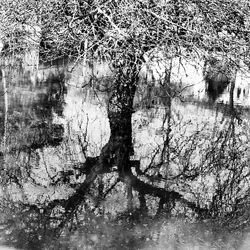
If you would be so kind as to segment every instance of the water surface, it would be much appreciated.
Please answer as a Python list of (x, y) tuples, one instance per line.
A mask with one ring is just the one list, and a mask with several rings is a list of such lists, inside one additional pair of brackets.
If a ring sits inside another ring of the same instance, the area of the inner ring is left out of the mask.
[[(111, 93), (110, 85), (112, 78), (107, 65), (96, 64), (92, 67), (83, 70), (82, 65), (76, 65), (72, 70), (72, 64), (52, 67), (40, 66), (38, 71), (30, 71), (6, 70), (5, 78), (8, 89), (6, 94), (1, 83), (0, 108), (0, 118), (1, 150), (0, 154), (1, 170), (1, 243), (21, 249), (159, 249), (166, 244), (176, 244), (176, 235), (172, 236), (167, 233), (168, 228), (175, 230), (177, 235), (183, 233), (182, 203), (175, 213), (180, 213), (181, 220), (173, 221), (163, 218), (159, 219), (157, 212), (159, 201), (157, 197), (145, 195), (145, 206), (147, 206), (147, 215), (141, 211), (143, 201), (138, 192), (133, 189), (133, 214), (127, 210), (127, 191), (126, 180), (121, 181), (116, 165), (111, 169), (103, 172), (88, 182), (87, 176), (91, 176), (92, 166), (96, 166), (105, 147), (112, 137), (107, 107)], [(137, 163), (132, 169), (135, 175), (144, 170), (145, 177), (138, 177), (139, 180), (158, 188), (166, 188), (179, 191), (185, 198), (205, 206), (212, 201), (215, 183), (212, 172), (208, 173), (202, 169), (204, 175), (193, 179), (169, 178), (167, 182), (163, 177), (170, 173), (176, 177), (188, 161), (195, 168), (200, 165), (208, 147), (218, 131), (225, 131), (230, 128), (231, 117), (225, 110), (225, 105), (212, 105), (205, 101), (188, 98), (185, 102), (177, 98), (173, 99), (170, 107), (165, 96), (158, 94), (163, 90), (141, 81), (134, 100), (132, 119), (132, 135), (133, 151), (130, 156), (130, 161)], [(247, 155), (249, 123), (249, 113), (240, 106), (236, 110), (242, 115), (240, 120), (234, 119), (235, 125), (234, 131), (244, 146), (244, 155)], [(204, 242), (196, 249), (211, 249), (213, 240), (217, 241), (215, 228), (203, 229), (203, 225), (185, 225), (186, 229), (193, 231), (197, 238), (201, 227), (204, 232), (200, 233)], [(165, 166), (167, 161), (165, 142), (171, 138), (170, 159), (168, 170)], [(223, 244), (234, 244), (230, 237), (225, 233)], [(165, 232), (171, 239), (166, 243), (161, 232)], [(188, 242), (185, 247), (194, 240), (185, 236)], [(114, 156), (108, 156), (111, 161)]]

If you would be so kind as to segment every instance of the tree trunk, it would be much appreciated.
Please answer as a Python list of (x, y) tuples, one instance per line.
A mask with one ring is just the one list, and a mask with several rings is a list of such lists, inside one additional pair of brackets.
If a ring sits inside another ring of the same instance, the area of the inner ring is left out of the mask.
[(230, 85), (230, 90), (229, 105), (229, 110), (230, 114), (233, 114), (234, 108), (234, 96), (235, 82), (235, 78), (233, 78), (232, 80), (231, 78)]
[(4, 96), (4, 124), (3, 137), (1, 142), (0, 157), (0, 170), (4, 170), (6, 167), (6, 161), (7, 145), (7, 141), (8, 123), (8, 92), (5, 73), (4, 69), (1, 69), (2, 80)]
[(6, 153), (6, 146), (7, 136), (8, 120), (8, 92), (6, 80), (5, 72), (2, 68), (1, 72), (2, 74), (2, 79), (4, 94), (4, 115), (5, 113), (4, 120), (4, 134), (2, 144), (4, 156)]
[(111, 133), (110, 139), (108, 143), (108, 154), (114, 157), (114, 161), (117, 166), (120, 173), (130, 173), (130, 157), (133, 153), (132, 136), (132, 122), (131, 124), (133, 109), (133, 102), (138, 81), (139, 77), (138, 76), (140, 68), (140, 65), (138, 65), (134, 62), (130, 62), (125, 68), (118, 68), (117, 73), (114, 80), (113, 87), (113, 92), (109, 100), (108, 107), (108, 115)]
[(111, 135), (105, 151), (105, 157), (112, 159), (112, 160), (117, 168), (121, 179), (126, 184), (127, 188), (128, 209), (132, 209), (132, 201), (133, 197), (132, 192), (132, 174), (131, 169), (130, 156), (133, 155), (132, 132), (132, 124), (133, 102), (139, 78), (138, 76), (141, 66), (141, 62), (137, 62), (134, 57), (131, 56), (132, 60), (127, 62), (125, 65), (118, 67), (116, 73), (115, 78), (113, 84), (113, 92), (109, 100), (108, 107), (108, 116), (110, 125)]

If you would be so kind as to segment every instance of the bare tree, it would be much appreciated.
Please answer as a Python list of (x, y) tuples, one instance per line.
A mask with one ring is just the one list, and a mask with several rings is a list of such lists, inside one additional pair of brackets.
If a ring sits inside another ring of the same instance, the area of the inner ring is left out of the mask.
[[(158, 176), (159, 171), (155, 171), (153, 176), (149, 174), (150, 170), (160, 168), (152, 162), (149, 166), (140, 166), (141, 162), (130, 160), (133, 154), (132, 131), (132, 116), (134, 109), (133, 103), (139, 80), (139, 73), (145, 61), (146, 56), (151, 60), (156, 57), (158, 52), (165, 54), (161, 60), (170, 60), (176, 57), (191, 57), (197, 54), (204, 54), (205, 58), (218, 55), (237, 68), (239, 60), (244, 60), (249, 54), (248, 44), (249, 16), (249, 6), (243, 1), (202, 1), (142, 0), (136, 1), (128, 0), (122, 1), (88, 0), (53, 1), (49, 0), (42, 2), (24, 1), (5, 1), (1, 9), (4, 23), (13, 25), (15, 29), (4, 27), (4, 37), (7, 47), (11, 48), (14, 41), (13, 49), (5, 49), (8, 53), (14, 51), (23, 51), (24, 41), (20, 45), (16, 39), (28, 37), (25, 29), (21, 29), (26, 34), (10, 32), (17, 29), (23, 23), (32, 27), (39, 26), (41, 32), (39, 50), (42, 59), (46, 61), (66, 57), (79, 61), (98, 60), (104, 60), (109, 63), (113, 74), (111, 85), (112, 92), (109, 98), (107, 110), (111, 134), (108, 142), (102, 149), (100, 155), (96, 157), (86, 157), (86, 162), (81, 165), (81, 174), (85, 176), (84, 181), (77, 185), (73, 194), (67, 199), (54, 200), (47, 203), (46, 212), (51, 218), (56, 207), (64, 208), (58, 228), (62, 228), (67, 222), (80, 209), (88, 194), (99, 186), (100, 197), (105, 197), (101, 181), (95, 182), (101, 175), (113, 172), (118, 174), (117, 182), (121, 182), (126, 185), (128, 210), (133, 210), (133, 191), (138, 193), (141, 210), (146, 210), (146, 196), (155, 197), (160, 200), (158, 206), (159, 213), (165, 209), (169, 215), (178, 204), (192, 210), (201, 218), (212, 216), (217, 213), (227, 213), (224, 208), (225, 204), (219, 193), (223, 191), (223, 195), (231, 195), (231, 200), (236, 198), (228, 191), (228, 185), (235, 189), (235, 184), (240, 182), (239, 174), (236, 170), (236, 161), (243, 173), (247, 162), (241, 162), (235, 155), (235, 136), (219, 135), (225, 131), (219, 131), (215, 139), (215, 145), (208, 144), (207, 152), (199, 165), (192, 163), (192, 159), (200, 145), (198, 131), (185, 140), (179, 140), (178, 145), (172, 146), (173, 141), (171, 137), (172, 105), (172, 100), (175, 96), (171, 88), (170, 81), (171, 67), (165, 70), (162, 83), (167, 102), (168, 110), (164, 120), (168, 124), (163, 148), (158, 149), (162, 154), (160, 165), (166, 168), (165, 174)], [(216, 176), (217, 184), (211, 205), (211, 209), (197, 199), (188, 199), (180, 188), (189, 186), (189, 180), (194, 180), (208, 171), (208, 175), (214, 172)], [(224, 172), (219, 167), (229, 170), (229, 178), (225, 181), (220, 182), (220, 174)], [(174, 162), (179, 168), (178, 174), (174, 175), (169, 166)], [(106, 191), (106, 195), (117, 186), (113, 183)], [(228, 129), (233, 135), (234, 117)], [(164, 181), (164, 187), (159, 187), (157, 178)], [(228, 152), (232, 153), (235, 157), (226, 159)], [(221, 152), (221, 145), (229, 151)], [(235, 203), (241, 204), (237, 199), (232, 206), (232, 211)], [(235, 89), (232, 81), (231, 93)], [(245, 151), (238, 148), (244, 156)]]

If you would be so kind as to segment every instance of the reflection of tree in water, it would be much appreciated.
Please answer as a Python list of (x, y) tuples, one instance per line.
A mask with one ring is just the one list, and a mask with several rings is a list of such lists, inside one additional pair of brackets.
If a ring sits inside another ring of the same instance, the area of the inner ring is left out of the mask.
[(38, 100), (35, 102), (33, 102), (31, 108), (35, 112), (35, 116), (38, 121), (31, 125), (31, 131), (34, 130), (34, 134), (38, 137), (34, 140), (32, 147), (37, 148), (42, 147), (46, 145), (50, 145), (54, 146), (59, 145), (63, 138), (64, 129), (61, 124), (53, 124), (53, 113), (61, 117), (63, 112), (64, 98), (66, 91), (65, 82), (65, 78), (64, 74), (55, 75), (51, 73), (42, 85), (45, 85), (47, 88), (47, 93), (42, 93), (38, 94)]
[(33, 103), (32, 107), (36, 112), (37, 116), (41, 119), (52, 119), (52, 109), (58, 116), (62, 116), (64, 101), (64, 96), (66, 93), (65, 78), (65, 74), (63, 73), (58, 73), (58, 75), (56, 75), (52, 73), (50, 73), (46, 79), (46, 80), (41, 83), (38, 84), (47, 88), (47, 92), (45, 93), (40, 93), (38, 99), (37, 103)]
[(34, 87), (29, 77), (28, 79), (25, 73), (23, 79), (21, 74), (20, 77), (15, 84), (14, 82), (8, 92), (9, 98), (9, 118), (8, 123), (10, 136), (9, 137), (10, 150), (14, 151), (32, 148), (34, 149), (43, 147), (45, 145), (57, 145), (61, 142), (64, 131), (62, 125), (58, 124), (53, 124), (53, 112), (59, 116), (62, 116), (62, 113), (64, 101), (64, 96), (66, 89), (64, 75), (60, 74), (57, 76), (51, 73), (43, 83), (37, 83)]
[[(138, 82), (138, 74), (142, 64), (142, 57), (151, 52), (166, 50), (166, 56), (185, 56), (193, 53), (226, 53), (226, 58), (245, 59), (248, 53), (246, 33), (248, 22), (248, 8), (240, 4), (240, 1), (231, 1), (229, 6), (222, 3), (210, 4), (206, 1), (193, 1), (191, 5), (181, 1), (103, 1), (99, 7), (97, 1), (63, 1), (46, 1), (45, 6), (41, 6), (43, 33), (41, 46), (45, 47), (49, 43), (48, 51), (41, 53), (47, 58), (47, 52), (51, 55), (50, 59), (66, 54), (75, 57), (79, 60), (98, 55), (111, 63), (116, 76), (112, 83), (113, 89), (108, 104), (108, 113), (111, 135), (107, 144), (103, 147), (99, 156), (93, 157), (87, 155), (84, 137), (79, 139), (82, 151), (86, 158), (84, 163), (74, 162), (66, 169), (49, 178), (46, 184), (52, 189), (67, 186), (72, 192), (59, 196), (49, 193), (48, 197), (37, 195), (35, 201), (26, 198), (29, 194), (22, 193), (21, 202), (15, 202), (18, 198), (0, 203), (5, 217), (2, 222), (7, 241), (16, 241), (16, 245), (31, 249), (37, 248), (48, 249), (82, 249), (86, 248), (105, 249), (141, 249), (141, 243), (154, 240), (150, 232), (141, 232), (162, 217), (164, 222), (177, 217), (185, 221), (210, 221), (215, 225), (234, 228), (249, 225), (249, 165), (248, 134), (246, 128), (239, 127), (233, 114), (225, 120), (223, 128), (217, 121), (212, 129), (203, 124), (190, 132), (188, 124), (193, 122), (191, 116), (187, 122), (172, 111), (171, 100), (168, 104), (168, 111), (161, 120), (163, 126), (157, 131), (161, 138), (155, 134), (156, 145), (151, 152), (147, 152), (149, 161), (132, 159), (135, 149), (132, 143), (132, 117), (134, 97)], [(40, 188), (46, 185), (39, 182), (40, 172), (34, 178), (29, 171), (37, 165), (31, 154), (39, 155), (40, 151), (25, 150), (19, 143), (33, 149), (50, 144), (46, 138), (40, 138), (51, 124), (52, 116), (50, 105), (55, 105), (61, 94), (57, 94), (58, 84), (51, 79), (51, 93), (47, 96), (41, 94), (39, 100), (47, 108), (39, 110), (34, 106), (34, 113), (39, 115), (37, 121), (31, 124), (26, 132), (26, 124), (16, 129), (17, 145), (9, 178), (13, 186), (12, 191), (16, 189), (25, 190), (28, 181)], [(209, 91), (212, 99), (224, 89), (216, 85), (221, 82), (227, 84), (226, 78), (222, 73), (216, 76), (211, 74)], [(174, 249), (181, 249), (180, 236), (177, 232)], [(22, 23), (25, 18), (21, 15), (13, 24)], [(24, 13), (26, 5), (22, 5), (16, 11)], [(8, 8), (2, 13), (11, 14), (13, 8)], [(1, 178), (6, 182), (8, 177), (2, 171)], [(35, 1), (33, 7), (29, 8), (33, 13), (37, 6)], [(60, 235), (61, 242), (52, 241)], [(160, 233), (160, 229), (156, 235), (156, 243)], [(110, 234), (106, 221), (112, 229)], [(65, 151), (60, 151), (63, 160)], [(213, 181), (212, 186), (208, 184), (209, 179)], [(27, 137), (32, 137), (28, 141), (22, 140)], [(229, 111), (233, 111), (233, 101)], [(8, 17), (6, 23), (12, 24)], [(11, 31), (12, 25), (5, 32)], [(166, 81), (166, 89), (170, 87)], [(61, 113), (60, 107), (56, 112)]]
[[(243, 147), (241, 138), (235, 128), (237, 124), (233, 115), (221, 128), (218, 122), (213, 129), (213, 133), (209, 134), (206, 125), (185, 136), (175, 137), (174, 128), (188, 125), (182, 122), (180, 117), (178, 121), (171, 120), (173, 132), (169, 127), (162, 129), (164, 145), (158, 147), (152, 155), (149, 164), (143, 167), (142, 160), (132, 160), (134, 152), (132, 141), (132, 125), (133, 101), (136, 89), (139, 65), (127, 63), (121, 68), (115, 68), (116, 76), (113, 81), (113, 87), (108, 106), (108, 115), (111, 133), (108, 143), (103, 147), (99, 156), (95, 157), (86, 156), (85, 163), (75, 162), (69, 169), (58, 172), (56, 177), (50, 179), (49, 188), (61, 188), (65, 185), (74, 192), (59, 197), (37, 198), (36, 202), (20, 202), (17, 208), (16, 202), (10, 201), (8, 213), (2, 202), (2, 209), (6, 217), (3, 219), (4, 233), (9, 229), (4, 241), (11, 242), (15, 241), (17, 246), (22, 246), (27, 249), (139, 249), (146, 244), (152, 244), (158, 241), (164, 220), (168, 221), (172, 217), (177, 217), (182, 219), (213, 220), (214, 224), (235, 226), (240, 220), (240, 225), (244, 226), (245, 219), (250, 220), (244, 207), (246, 203), (240, 198), (243, 191), (248, 199), (248, 193), (245, 189), (249, 174), (247, 152), (247, 145)], [(215, 182), (210, 191), (202, 184), (214, 175)], [(34, 185), (43, 187), (35, 178), (28, 175), (30, 169), (26, 168), (28, 179), (32, 180)], [(55, 92), (52, 88), (50, 98), (44, 99), (44, 103), (50, 102)], [(22, 178), (14, 182), (22, 189)], [(83, 146), (81, 150), (85, 153), (84, 138), (80, 138)], [(156, 222), (160, 225), (157, 230), (152, 230)], [(197, 160), (197, 154), (204, 156)], [(212, 231), (210, 235), (216, 235), (216, 231)], [(156, 161), (157, 155), (160, 156), (160, 161)], [(198, 190), (191, 189), (198, 185)], [(14, 219), (9, 219), (16, 214)]]
[(226, 62), (224, 62), (214, 58), (210, 58), (212, 59), (206, 61), (204, 69), (205, 80), (207, 85), (206, 89), (209, 99), (214, 102), (225, 90), (230, 84), (230, 79), (232, 78), (233, 70), (233, 66)]

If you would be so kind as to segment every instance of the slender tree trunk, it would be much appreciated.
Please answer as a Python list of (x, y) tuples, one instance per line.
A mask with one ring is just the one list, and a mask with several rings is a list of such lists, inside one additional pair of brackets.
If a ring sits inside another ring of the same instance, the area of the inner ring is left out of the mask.
[(169, 174), (170, 156), (170, 151), (171, 129), (172, 101), (173, 94), (172, 91), (170, 84), (170, 80), (172, 68), (172, 62), (171, 60), (169, 69), (166, 69), (165, 74), (165, 76), (163, 84), (163, 92), (165, 92), (164, 97), (165, 99), (164, 104), (166, 105), (165, 110), (165, 116), (163, 120), (163, 130), (166, 124), (167, 126), (166, 137), (164, 142), (162, 155), (161, 157), (161, 161), (165, 168), (164, 176), (166, 180), (165, 183), (165, 188), (169, 187), (168, 186), (168, 182), (167, 179)]
[(231, 79), (230, 86), (230, 90), (229, 105), (229, 111), (232, 115), (234, 108), (234, 95), (235, 83), (235, 79), (233, 79), (232, 81)]
[(6, 80), (5, 72), (2, 68), (1, 70), (2, 80), (4, 95), (4, 124), (3, 137), (1, 142), (0, 163), (0, 170), (4, 170), (6, 167), (6, 161), (7, 145), (7, 141), (8, 123), (8, 92)]
[[(230, 115), (234, 116), (235, 112), (234, 111), (234, 95), (235, 85), (237, 70), (237, 66), (233, 65), (232, 67), (234, 67), (232, 74), (230, 78), (230, 83), (229, 100), (229, 111)], [(238, 64), (237, 61), (236, 64)]]
[(1, 72), (2, 74), (2, 79), (4, 94), (4, 115), (5, 113), (4, 120), (4, 134), (2, 144), (3, 142), (3, 152), (5, 156), (7, 149), (6, 151), (7, 138), (8, 122), (8, 90), (6, 80), (5, 72), (2, 68)]

